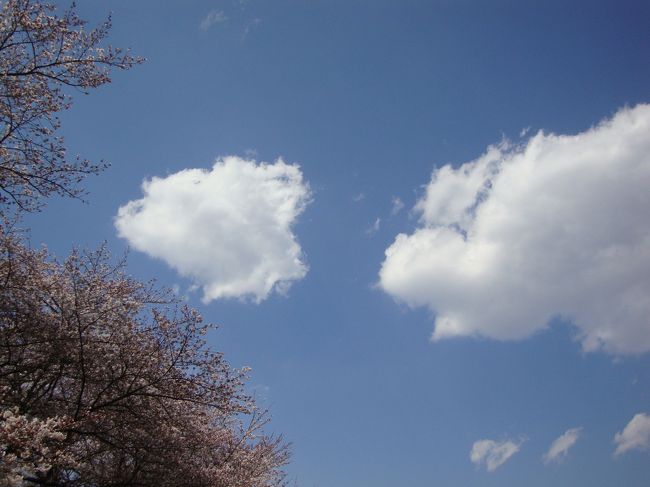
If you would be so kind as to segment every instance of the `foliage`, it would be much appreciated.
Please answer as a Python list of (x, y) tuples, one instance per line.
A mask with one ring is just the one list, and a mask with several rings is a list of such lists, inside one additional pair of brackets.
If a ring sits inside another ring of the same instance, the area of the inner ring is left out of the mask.
[(87, 91), (109, 82), (111, 68), (127, 69), (143, 60), (120, 48), (100, 47), (111, 26), (110, 18), (98, 28), (88, 31), (84, 30), (85, 22), (75, 14), (74, 5), (61, 16), (56, 16), (54, 6), (30, 0), (6, 0), (0, 11), (0, 203), (30, 211), (40, 208), (42, 198), (53, 194), (80, 196), (81, 190), (76, 186), (86, 175), (98, 172), (103, 167), (82, 159), (68, 160), (62, 137), (57, 134), (60, 124), (56, 114), (71, 107), (71, 98), (66, 90), (73, 89)]

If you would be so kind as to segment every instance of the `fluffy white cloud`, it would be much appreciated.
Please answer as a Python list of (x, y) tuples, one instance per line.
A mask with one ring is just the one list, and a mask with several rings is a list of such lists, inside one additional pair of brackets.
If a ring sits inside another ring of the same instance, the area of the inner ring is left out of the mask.
[(470, 452), (470, 460), (478, 466), (485, 466), (488, 472), (492, 472), (502, 465), (521, 449), (521, 443), (516, 443), (511, 440), (506, 440), (501, 442), (497, 442), (487, 439), (475, 441)]
[(447, 337), (479, 335), (499, 339), (520, 339), (546, 327), (553, 316), (572, 321), (585, 351), (603, 348), (613, 353), (637, 353), (650, 351), (650, 163), (650, 104), (619, 111), (613, 118), (577, 135), (563, 136), (539, 132), (522, 145), (501, 144), (489, 148), (483, 156), (454, 169), (448, 165), (435, 170), (425, 193), (414, 209), (420, 214), (420, 226), (413, 234), (399, 234), (388, 250), (380, 271), (380, 287), (395, 298), (412, 306), (428, 306), (435, 314), (434, 341)]
[(569, 450), (577, 441), (581, 433), (582, 428), (571, 428), (564, 433), (555, 440), (552, 443), (548, 451), (543, 457), (544, 463), (559, 462), (566, 458)]
[(619, 455), (631, 450), (646, 450), (650, 448), (650, 416), (644, 413), (640, 413), (635, 415), (632, 419), (626, 426), (623, 431), (615, 434), (614, 440), (616, 447), (614, 454)]
[(307, 266), (302, 260), (302, 251), (292, 231), (292, 226), (309, 201), (310, 191), (298, 166), (286, 164), (280, 158), (273, 164), (256, 162), (232, 156), (217, 160), (211, 170), (201, 169), (186, 169), (166, 177), (155, 177), (142, 183), (144, 198), (130, 202), (119, 208), (115, 223), (119, 235), (127, 240), (132, 247), (164, 261), (183, 275), (192, 279), (203, 288), (203, 298), (205, 302), (218, 298), (251, 297), (257, 302), (263, 301), (273, 290), (285, 292), (293, 281), (303, 278), (307, 272)]

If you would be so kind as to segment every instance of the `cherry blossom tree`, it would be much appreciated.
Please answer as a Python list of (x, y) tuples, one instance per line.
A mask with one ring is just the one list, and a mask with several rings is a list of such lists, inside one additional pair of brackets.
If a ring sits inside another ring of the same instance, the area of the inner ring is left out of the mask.
[(110, 82), (110, 71), (115, 68), (127, 69), (142, 61), (125, 50), (101, 45), (111, 26), (110, 19), (94, 30), (85, 30), (85, 22), (76, 15), (74, 5), (59, 17), (53, 5), (31, 0), (5, 0), (0, 8), (0, 203), (24, 210), (33, 211), (41, 206), (42, 197), (57, 194), (76, 197), (82, 194), (77, 184), (87, 175), (95, 173), (104, 168), (103, 164), (95, 164), (83, 159), (68, 160), (62, 137), (58, 133), (60, 123), (57, 114), (71, 106), (71, 95), (75, 90), (84, 92)]
[(29, 250), (16, 235), (0, 234), (0, 462), (6, 485), (91, 486), (266, 486), (283, 484), (282, 465), (288, 460), (287, 448), (281, 439), (264, 435), (266, 417), (243, 392), (246, 370), (232, 369), (220, 354), (208, 350), (202, 337), (209, 329), (196, 311), (174, 302), (166, 293), (125, 276), (122, 265), (111, 266), (105, 249), (92, 253), (73, 252), (65, 262), (59, 264), (44, 251)]
[(142, 61), (126, 51), (100, 46), (110, 27), (110, 20), (95, 30), (86, 31), (73, 6), (60, 17), (53, 6), (33, 0), (6, 0), (0, 3), (0, 487), (28, 486), (77, 487), (124, 486), (261, 487), (282, 485), (289, 450), (281, 438), (265, 434), (268, 417), (243, 390), (247, 369), (232, 369), (221, 354), (208, 349), (203, 337), (212, 326), (204, 324), (198, 312), (175, 300), (172, 294), (126, 276), (123, 261), (113, 266), (105, 248), (92, 252), (74, 251), (63, 263), (56, 260), (44, 250), (31, 250), (21, 233), (5, 222), (12, 210), (31, 211), (41, 208), (46, 197), (56, 194), (76, 197), (82, 194), (78, 182), (103, 168), (84, 160), (68, 161), (56, 114), (71, 105), (70, 90), (86, 91), (109, 82), (111, 68), (126, 69)]

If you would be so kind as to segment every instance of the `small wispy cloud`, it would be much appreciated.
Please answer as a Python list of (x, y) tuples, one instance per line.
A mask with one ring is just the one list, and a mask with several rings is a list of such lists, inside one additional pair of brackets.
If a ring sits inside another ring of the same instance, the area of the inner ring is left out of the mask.
[(581, 427), (569, 429), (555, 440), (554, 440), (546, 454), (544, 454), (543, 459), (544, 463), (559, 462), (563, 461), (567, 457), (569, 449), (576, 443), (581, 433), (582, 429)]
[(358, 203), (364, 200), (365, 198), (365, 193), (361, 192), (353, 196), (352, 200), (354, 201), (352, 202)]
[(258, 18), (253, 18), (251, 21), (247, 22), (244, 28), (243, 32), (242, 39), (246, 39), (251, 32), (258, 27), (259, 27), (262, 22), (262, 19)]
[(381, 223), (381, 218), (377, 217), (374, 222), (366, 231), (366, 235), (371, 236), (373, 236), (380, 229)]
[(212, 10), (202, 19), (199, 25), (200, 30), (205, 31), (209, 30), (212, 27), (217, 24), (225, 22), (228, 18), (226, 16), (223, 11), (217, 10)]
[(391, 200), (391, 204), (392, 204), (390, 215), (393, 216), (397, 215), (404, 207), (405, 206), (402, 200), (398, 197), (393, 196)]
[(488, 472), (492, 472), (502, 465), (520, 450), (522, 442), (517, 443), (511, 440), (506, 440), (501, 442), (497, 442), (493, 440), (485, 439), (474, 442), (470, 454), (470, 460), (477, 466), (484, 466)]
[(639, 413), (634, 416), (626, 426), (623, 431), (615, 434), (614, 441), (616, 445), (616, 449), (613, 455), (617, 456), (632, 450), (645, 450), (650, 449), (650, 415), (643, 413)]

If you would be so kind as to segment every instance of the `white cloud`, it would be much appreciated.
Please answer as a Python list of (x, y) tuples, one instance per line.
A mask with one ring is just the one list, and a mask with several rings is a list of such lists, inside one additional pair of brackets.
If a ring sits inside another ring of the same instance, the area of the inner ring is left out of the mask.
[(246, 24), (244, 28), (242, 38), (246, 39), (251, 32), (262, 24), (262, 19), (258, 18), (254, 18)]
[(506, 440), (501, 442), (497, 442), (487, 439), (475, 441), (470, 452), (470, 460), (478, 466), (485, 466), (488, 472), (492, 472), (502, 465), (521, 449), (521, 443), (516, 443), (511, 440)]
[(366, 229), (366, 235), (368, 236), (372, 236), (378, 232), (380, 228), (381, 224), (381, 218), (377, 217), (374, 222), (370, 227)]
[(646, 450), (650, 448), (650, 415), (643, 413), (639, 413), (634, 416), (626, 426), (623, 431), (615, 434), (614, 441), (616, 445), (615, 455), (619, 455), (631, 450)]
[(576, 443), (581, 433), (582, 428), (572, 428), (568, 430), (555, 440), (554, 440), (546, 454), (543, 457), (544, 463), (560, 462), (565, 459), (568, 454), (569, 449)]
[(604, 349), (613, 353), (638, 353), (650, 351), (650, 184), (650, 105), (620, 110), (614, 117), (585, 132), (570, 136), (538, 133), (521, 146), (513, 146), (505, 142), (489, 148), (484, 155), (455, 169), (448, 165), (435, 171), (424, 195), (414, 208), (420, 215), (420, 226), (413, 234), (399, 234), (388, 250), (380, 271), (380, 285), (389, 295), (412, 306), (426, 306), (436, 314), (433, 340), (456, 336), (483, 336), (498, 339), (521, 339), (545, 328), (553, 317), (560, 316), (572, 322), (585, 351)]
[(392, 205), (391, 210), (391, 216), (395, 216), (396, 215), (404, 208), (404, 204), (402, 200), (398, 197), (392, 197), (391, 201)]
[(358, 203), (364, 200), (365, 198), (365, 193), (361, 192), (353, 196), (352, 200), (354, 201), (352, 202)]
[(208, 30), (213, 26), (219, 23), (225, 22), (227, 19), (223, 11), (216, 10), (212, 10), (202, 19), (199, 25), (199, 28), (204, 31)]
[(204, 302), (220, 298), (253, 298), (257, 303), (267, 298), (272, 291), (285, 292), (293, 281), (303, 278), (307, 272), (307, 266), (302, 260), (302, 252), (291, 227), (309, 202), (310, 192), (298, 166), (286, 164), (280, 159), (272, 164), (230, 156), (216, 161), (211, 169), (186, 169), (162, 178), (155, 177), (142, 183), (144, 198), (130, 202), (119, 208), (115, 223), (119, 235), (124, 238), (136, 249), (163, 261), (202, 287)]

